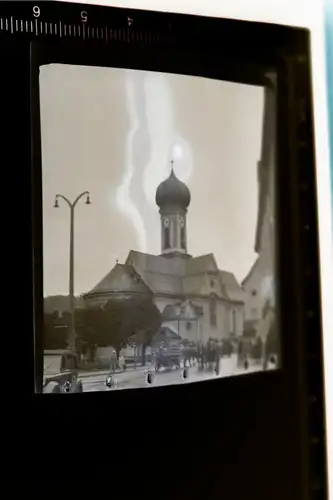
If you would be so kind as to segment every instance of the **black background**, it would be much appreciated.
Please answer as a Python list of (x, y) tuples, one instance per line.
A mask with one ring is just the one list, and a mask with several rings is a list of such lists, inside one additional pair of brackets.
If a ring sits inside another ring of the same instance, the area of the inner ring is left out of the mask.
[[(29, 34), (0, 33), (2, 139), (1, 143), (2, 184), (3, 266), (2, 324), (3, 424), (5, 468), (8, 477), (55, 480), (104, 480), (108, 486), (107, 494), (118, 497), (134, 487), (136, 494), (158, 497), (253, 499), (288, 499), (325, 498), (324, 444), (321, 342), (314, 161), (309, 52), (309, 35), (305, 30), (253, 23), (109, 8), (43, 2), (39, 5), (45, 21), (74, 23), (82, 10), (87, 11), (90, 26), (108, 26), (117, 31), (117, 40), (73, 40)], [(260, 85), (266, 84), (264, 73), (272, 68), (278, 75), (277, 150), (278, 266), (283, 368), (278, 371), (174, 387), (61, 396), (33, 395), (35, 382), (41, 375), (42, 290), (40, 142), (38, 98), (38, 65), (53, 62), (100, 65), (111, 65), (119, 66), (194, 74)], [(32, 3), (13, 2), (0, 5), (1, 15), (30, 20)], [(133, 19), (131, 35), (126, 24), (128, 15)]]

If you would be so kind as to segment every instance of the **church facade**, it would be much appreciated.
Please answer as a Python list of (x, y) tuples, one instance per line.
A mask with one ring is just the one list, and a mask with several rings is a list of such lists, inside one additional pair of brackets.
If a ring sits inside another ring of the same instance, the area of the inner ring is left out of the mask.
[(238, 336), (243, 335), (244, 299), (244, 292), (232, 273), (219, 269), (213, 254), (194, 257), (188, 253), (187, 242), (187, 213), (191, 198), (189, 188), (178, 179), (172, 169), (169, 177), (158, 186), (156, 193), (156, 204), (159, 209), (160, 223), (161, 255), (153, 255), (131, 250), (124, 264), (117, 263), (111, 271), (88, 293), (84, 297), (87, 306), (101, 304), (112, 298), (128, 297), (138, 294), (151, 295), (162, 316), (162, 327), (168, 327), (184, 339), (206, 342), (210, 338), (224, 339), (231, 335)]

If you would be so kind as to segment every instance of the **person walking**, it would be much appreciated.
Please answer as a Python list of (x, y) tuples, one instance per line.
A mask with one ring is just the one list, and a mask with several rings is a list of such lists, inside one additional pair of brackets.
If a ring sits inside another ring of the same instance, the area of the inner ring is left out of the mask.
[(111, 354), (110, 363), (110, 372), (114, 373), (116, 371), (117, 365), (117, 355), (115, 350), (113, 350)]
[(221, 352), (221, 348), (220, 343), (217, 339), (216, 341), (215, 346), (215, 364), (216, 362), (215, 368), (215, 372), (218, 377), (220, 373), (220, 366)]

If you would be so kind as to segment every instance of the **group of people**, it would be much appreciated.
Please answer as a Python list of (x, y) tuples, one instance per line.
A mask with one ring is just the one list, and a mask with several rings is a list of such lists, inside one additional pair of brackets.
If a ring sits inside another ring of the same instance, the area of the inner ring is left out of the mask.
[(110, 372), (113, 373), (119, 368), (120, 371), (124, 371), (126, 368), (125, 359), (123, 355), (120, 355), (118, 359), (117, 356), (117, 354), (115, 350), (113, 350), (111, 354), (110, 361)]
[[(263, 354), (261, 343), (259, 349), (256, 341), (243, 338), (234, 343), (229, 339), (220, 340), (209, 338), (206, 344), (199, 342), (196, 344), (192, 342), (183, 347), (182, 352), (184, 367), (188, 366), (190, 367), (197, 363), (200, 370), (206, 369), (214, 371), (219, 375), (220, 367), (220, 361), (223, 356), (230, 356), (234, 351), (237, 355), (237, 367), (248, 369), (250, 365), (250, 360), (257, 358), (261, 363)], [(264, 355), (263, 370), (277, 368), (277, 354), (270, 350)]]
[(206, 344), (199, 342), (196, 344), (192, 342), (183, 347), (182, 352), (184, 367), (191, 366), (198, 364), (199, 370), (203, 370), (206, 368), (211, 371), (215, 371), (219, 375), (220, 367), (220, 360), (224, 353), (226, 352), (231, 354), (232, 350), (232, 346), (227, 345), (227, 341), (209, 338)]

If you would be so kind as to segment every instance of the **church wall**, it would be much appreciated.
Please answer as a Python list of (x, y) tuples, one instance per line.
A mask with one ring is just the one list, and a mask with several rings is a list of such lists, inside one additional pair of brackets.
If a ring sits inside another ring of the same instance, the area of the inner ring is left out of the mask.
[(203, 315), (200, 320), (200, 335), (205, 343), (209, 337), (212, 337), (221, 339), (227, 335), (228, 333), (225, 327), (226, 308), (224, 303), (220, 301), (216, 300), (216, 326), (211, 324), (211, 317), (210, 302), (207, 298), (200, 301), (195, 301), (195, 303), (201, 305), (203, 308)]
[[(242, 335), (243, 331), (243, 305), (236, 304), (234, 305), (216, 299), (216, 326), (211, 325), (211, 317), (210, 300), (208, 299), (191, 299), (194, 305), (202, 307), (203, 315), (199, 320), (199, 324), (195, 321), (186, 322), (186, 321), (171, 321), (162, 323), (164, 326), (168, 326), (176, 332), (183, 338), (197, 342), (199, 339), (205, 342), (211, 337), (221, 339), (227, 337), (233, 332), (238, 336)], [(155, 298), (155, 302), (160, 311), (163, 311), (166, 305), (178, 303), (180, 299), (160, 298)], [(232, 321), (232, 311), (235, 311), (235, 333)]]
[(214, 293), (219, 295), (221, 292), (217, 276), (212, 275), (208, 275), (202, 276), (204, 275), (187, 276), (183, 281), (183, 285), (187, 294), (197, 294), (208, 295)]

